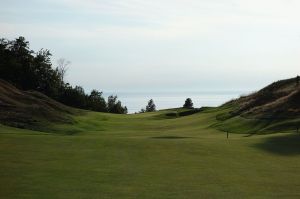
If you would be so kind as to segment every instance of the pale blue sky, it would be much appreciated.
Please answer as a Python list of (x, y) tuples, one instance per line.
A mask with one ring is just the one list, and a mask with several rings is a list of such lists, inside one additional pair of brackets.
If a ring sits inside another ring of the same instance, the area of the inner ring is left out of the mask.
[(59, 57), (64, 57), (72, 62), (68, 73), (67, 80), (74, 84), (82, 85), (87, 90), (94, 88), (106, 91), (143, 90), (246, 90), (255, 90), (275, 80), (296, 76), (300, 68), (300, 1), (294, 0), (178, 0), (30, 0), (23, 1), (8, 0), (0, 0), (0, 23), (1, 37), (12, 39), (20, 35), (24, 36), (30, 41), (32, 49), (49, 48), (53, 55), (53, 64)]

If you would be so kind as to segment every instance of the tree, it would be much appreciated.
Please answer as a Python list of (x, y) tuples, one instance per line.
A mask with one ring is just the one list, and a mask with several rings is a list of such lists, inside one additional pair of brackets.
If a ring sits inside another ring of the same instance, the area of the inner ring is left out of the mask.
[(193, 103), (191, 98), (187, 98), (185, 101), (184, 105), (182, 106), (185, 108), (193, 108)]
[(30, 79), (34, 84), (32, 89), (35, 89), (46, 94), (47, 95), (51, 97), (57, 98), (58, 94), (58, 89), (60, 85), (60, 76), (58, 72), (52, 68), (51, 59), (51, 54), (49, 50), (45, 49), (42, 49), (35, 53), (36, 55), (33, 59), (32, 67), (31, 72), (32, 77)]
[(107, 105), (104, 98), (102, 96), (102, 92), (100, 92), (94, 89), (94, 91), (93, 89), (88, 97), (87, 105), (90, 110), (102, 112), (106, 112), (107, 110)]
[(108, 112), (112, 113), (123, 114), (127, 114), (128, 111), (126, 106), (124, 107), (122, 106), (121, 101), (117, 100), (117, 96), (114, 96), (112, 95), (108, 97), (107, 106)]
[(68, 61), (64, 58), (61, 58), (57, 60), (57, 70), (61, 78), (61, 82), (64, 82), (64, 79), (68, 70), (68, 65), (72, 64), (70, 63), (72, 62)]
[(35, 84), (33, 83), (32, 78), (33, 74), (32, 73), (34, 69), (33, 60), (34, 56), (33, 55), (33, 51), (30, 50), (28, 41), (26, 41), (24, 37), (19, 37), (14, 40), (10, 41), (5, 39), (1, 39), (0, 48), (1, 49), (0, 54), (0, 78), (1, 78), (13, 84), (18, 88), (27, 90), (32, 88)]
[(300, 79), (299, 75), (297, 75), (296, 79), (296, 83), (298, 87), (299, 85)]
[(114, 108), (115, 110), (115, 105), (117, 101), (117, 96), (110, 95), (108, 98), (107, 102), (107, 106), (108, 112), (112, 112), (111, 113), (115, 111)]
[(146, 107), (146, 112), (152, 112), (156, 111), (156, 105), (154, 103), (153, 99), (151, 99), (148, 101), (148, 105)]
[(20, 37), (14, 40), (9, 42), (10, 44), (10, 48), (9, 46), (10, 51), (12, 51), (16, 55), (22, 58), (27, 58), (32, 56), (31, 54), (35, 52), (29, 49), (29, 43), (24, 37), (20, 36)]
[(64, 88), (63, 91), (63, 92), (60, 97), (61, 97), (60, 101), (63, 103), (73, 107), (82, 108), (86, 109), (87, 105), (87, 97), (85, 93), (83, 88), (80, 86), (75, 86), (74, 88), (67, 83)]
[(128, 109), (127, 106), (124, 106), (123, 114), (127, 114), (128, 113)]

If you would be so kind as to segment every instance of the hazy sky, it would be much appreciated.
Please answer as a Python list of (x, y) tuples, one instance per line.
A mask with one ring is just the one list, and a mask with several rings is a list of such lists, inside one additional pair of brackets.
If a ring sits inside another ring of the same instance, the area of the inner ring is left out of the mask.
[(71, 83), (80, 85), (87, 89), (95, 88), (106, 91), (143, 90), (240, 90), (255, 90), (275, 80), (296, 76), (300, 71), (300, 0), (166, 0), (25, 0), (0, 0), (0, 23), (1, 37), (12, 39), (20, 35), (29, 40), (33, 49), (45, 48), (50, 49), (53, 55), (53, 62), (60, 57), (64, 57), (72, 62), (67, 78)]

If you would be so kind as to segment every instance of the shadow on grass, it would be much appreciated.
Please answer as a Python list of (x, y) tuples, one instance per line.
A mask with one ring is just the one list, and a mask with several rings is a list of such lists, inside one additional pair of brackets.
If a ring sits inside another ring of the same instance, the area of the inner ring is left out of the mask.
[(250, 137), (256, 135), (255, 133), (250, 133), (252, 134), (248, 134), (242, 137)]
[(150, 137), (153, 139), (186, 139), (191, 137), (187, 137), (175, 136), (160, 136), (156, 137)]
[(265, 140), (261, 143), (255, 144), (254, 147), (273, 153), (275, 153), (281, 155), (300, 155), (300, 135), (298, 134), (290, 134), (288, 135), (279, 136), (263, 139)]

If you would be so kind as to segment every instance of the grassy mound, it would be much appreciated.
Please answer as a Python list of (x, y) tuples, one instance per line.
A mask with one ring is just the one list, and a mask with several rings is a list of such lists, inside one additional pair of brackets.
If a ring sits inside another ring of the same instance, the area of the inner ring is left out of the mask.
[(233, 132), (256, 133), (271, 133), (280, 130), (280, 131), (287, 130), (296, 130), (300, 125), (300, 87), (297, 82), (297, 78), (290, 78), (292, 79), (283, 80), (273, 83), (259, 91), (250, 95), (241, 97), (241, 98), (228, 102), (218, 109), (224, 110), (216, 116), (219, 121), (215, 126), (221, 130)]
[(297, 84), (296, 78), (290, 78), (292, 79), (283, 80), (273, 83), (270, 85), (253, 94), (246, 96), (240, 98), (236, 100), (229, 103), (237, 107), (232, 113), (232, 115), (241, 115), (248, 118), (273, 119), (277, 119), (294, 118), (300, 116), (300, 85)]
[(66, 106), (38, 92), (34, 91), (22, 91), (16, 88), (12, 85), (3, 80), (0, 80), (0, 123), (11, 126), (22, 128), (41, 130), (44, 128), (47, 123), (72, 123), (73, 121), (71, 115), (77, 112), (76, 110)]

